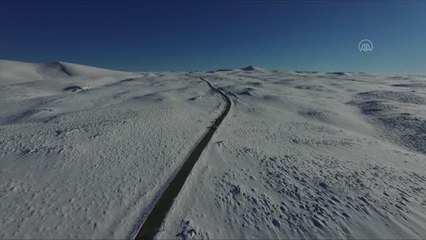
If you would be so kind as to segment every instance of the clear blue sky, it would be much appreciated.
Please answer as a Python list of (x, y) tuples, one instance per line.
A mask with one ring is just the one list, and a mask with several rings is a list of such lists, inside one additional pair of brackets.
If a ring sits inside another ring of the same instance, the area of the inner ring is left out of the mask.
[[(188, 1), (84, 0), (1, 0), (0, 5), (0, 59), (41, 62), (58, 60), (124, 70), (156, 71), (165, 70), (211, 70), (221, 68), (233, 68), (249, 65), (257, 65), (265, 68), (282, 70), (361, 71), (393, 73), (426, 73), (426, 1), (420, 0), (382, 1), (378, 0), (352, 1), (272, 1), (234, 0), (204, 1), (200, 0)], [(374, 49), (372, 53), (360, 53), (357, 48), (358, 42), (365, 37), (373, 41)]]

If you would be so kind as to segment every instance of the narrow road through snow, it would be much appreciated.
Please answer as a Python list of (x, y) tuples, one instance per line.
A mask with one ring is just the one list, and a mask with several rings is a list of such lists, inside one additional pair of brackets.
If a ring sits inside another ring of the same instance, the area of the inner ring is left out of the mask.
[(135, 239), (153, 239), (159, 230), (163, 222), (175, 199), (179, 193), (195, 164), (212, 137), (214, 133), (230, 110), (231, 104), (229, 97), (220, 90), (212, 86), (208, 81), (201, 77), (199, 78), (207, 84), (208, 84), (212, 91), (218, 94), (227, 102), (224, 110), (221, 114), (215, 121), (208, 131), (201, 140), (195, 147), (186, 160), (179, 171), (174, 178), (166, 188), (160, 198), (151, 211), (138, 232)]

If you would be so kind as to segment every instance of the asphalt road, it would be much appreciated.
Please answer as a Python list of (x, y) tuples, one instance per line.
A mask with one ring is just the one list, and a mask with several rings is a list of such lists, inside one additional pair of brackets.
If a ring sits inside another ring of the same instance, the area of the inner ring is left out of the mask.
[(181, 190), (187, 178), (201, 154), (206, 147), (215, 132), (223, 120), (227, 115), (231, 107), (231, 102), (228, 96), (220, 90), (216, 88), (203, 78), (199, 78), (209, 86), (212, 91), (220, 95), (225, 100), (226, 104), (225, 108), (219, 117), (214, 122), (207, 132), (189, 155), (179, 171), (164, 191), (152, 210), (151, 211), (138, 232), (135, 239), (139, 240), (144, 239), (153, 239), (158, 232), (168, 212), (172, 206), (175, 199)]

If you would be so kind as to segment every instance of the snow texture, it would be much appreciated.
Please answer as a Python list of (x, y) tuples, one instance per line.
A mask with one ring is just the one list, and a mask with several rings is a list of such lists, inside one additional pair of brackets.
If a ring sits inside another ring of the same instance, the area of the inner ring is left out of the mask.
[(358, 72), (330, 72), (326, 73), (306, 71), (288, 72), (271, 71), (252, 66), (240, 69), (224, 69), (208, 72), (169, 72), (131, 73), (114, 71), (61, 62), (42, 64), (0, 61), (0, 238), (132, 238), (162, 192), (193, 148), (225, 106), (223, 99), (198, 78), (204, 78), (231, 98), (232, 107), (193, 169), (167, 217), (158, 238), (176, 239), (305, 238), (426, 239), (426, 76), (390, 76)]
[(121, 73), (64, 63), (36, 64), (1, 62), (0, 131), (0, 238), (56, 238), (128, 238), (137, 230), (152, 204), (194, 145), (221, 111), (223, 103), (220, 97), (212, 93), (206, 84), (195, 78), (188, 77), (181, 73)]
[(246, 71), (235, 70), (213, 72), (209, 74), (197, 73), (228, 94), (233, 99), (233, 107), (194, 169), (168, 216), (158, 238), (198, 239), (202, 238), (223, 239), (298, 239), (302, 238), (331, 239), (353, 238), (358, 239), (424, 239), (426, 235), (426, 164), (425, 149), (426, 93), (424, 85), (426, 78), (421, 76), (410, 76), (403, 78), (361, 73), (329, 73), (258, 71), (254, 74)]

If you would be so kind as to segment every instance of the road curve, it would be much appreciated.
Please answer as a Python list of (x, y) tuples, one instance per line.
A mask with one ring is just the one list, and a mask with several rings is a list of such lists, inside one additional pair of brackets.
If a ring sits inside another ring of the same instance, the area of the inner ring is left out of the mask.
[(208, 144), (214, 133), (228, 113), (231, 107), (231, 101), (227, 95), (217, 88), (213, 87), (208, 81), (201, 77), (200, 80), (204, 81), (210, 88), (214, 92), (220, 95), (225, 100), (226, 104), (225, 108), (219, 117), (215, 120), (213, 124), (192, 151), (174, 178), (166, 188), (152, 210), (151, 211), (136, 235), (136, 240), (149, 239), (153, 239), (158, 232), (168, 212), (171, 208), (175, 199), (182, 188), (193, 167), (199, 158), (202, 152)]

